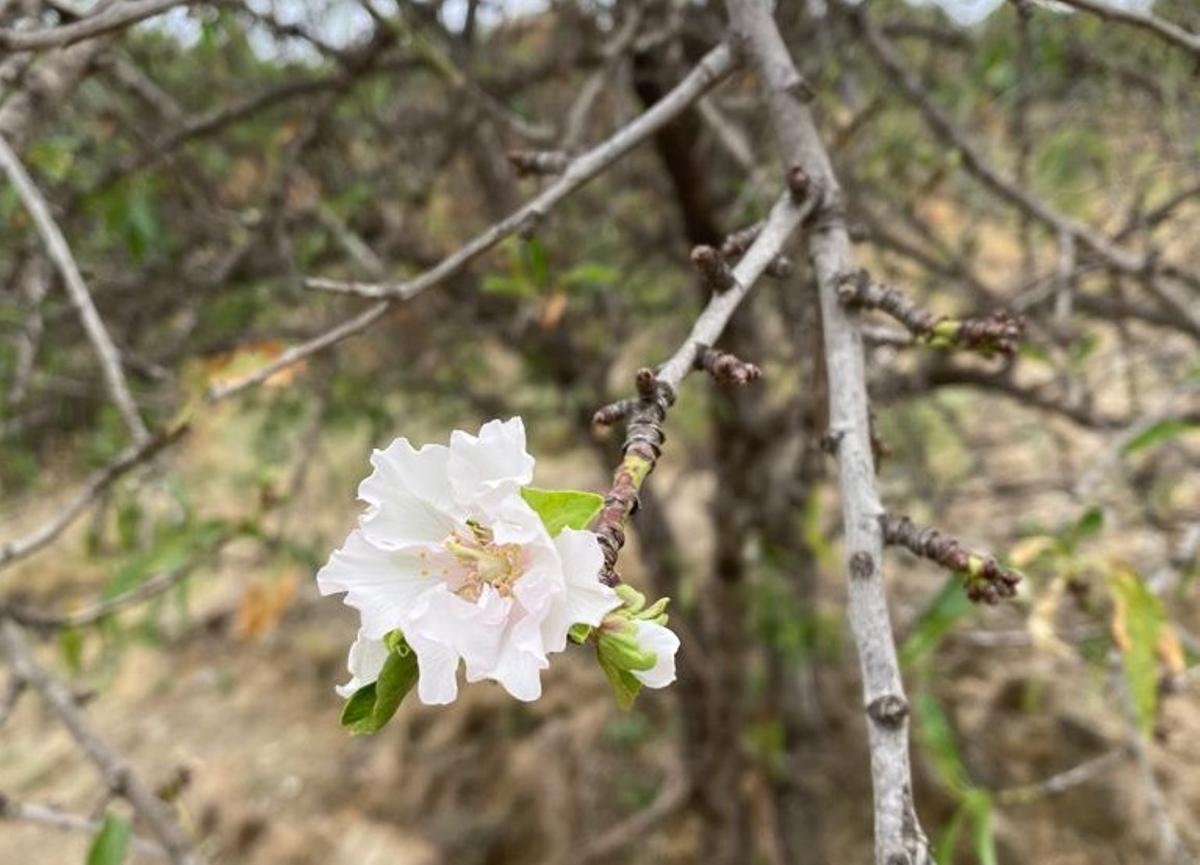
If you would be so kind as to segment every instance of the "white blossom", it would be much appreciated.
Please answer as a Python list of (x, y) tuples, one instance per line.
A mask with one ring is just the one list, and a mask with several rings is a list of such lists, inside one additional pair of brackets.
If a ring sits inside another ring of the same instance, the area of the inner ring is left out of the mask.
[(360, 611), (361, 629), (348, 657), (352, 680), (340, 690), (344, 695), (375, 680), (387, 655), (381, 638), (398, 628), (418, 658), (418, 696), (424, 704), (448, 704), (457, 696), (457, 672), (462, 662), (468, 683), (492, 678), (519, 700), (535, 700), (541, 695), (540, 672), (548, 666), (547, 654), (564, 651), (570, 626), (580, 623), (595, 627), (620, 603), (614, 591), (598, 581), (603, 559), (597, 537), (589, 531), (566, 528), (552, 539), (536, 512), (523, 500), (519, 489), (531, 481), (535, 461), (525, 450), (525, 431), (521, 418), (486, 423), (477, 436), (455, 430), (448, 446), (430, 444), (415, 450), (405, 437), (372, 454), (373, 473), (360, 484), (359, 497), (369, 505), (356, 528), (316, 576), (321, 594), (346, 593), (345, 602)]

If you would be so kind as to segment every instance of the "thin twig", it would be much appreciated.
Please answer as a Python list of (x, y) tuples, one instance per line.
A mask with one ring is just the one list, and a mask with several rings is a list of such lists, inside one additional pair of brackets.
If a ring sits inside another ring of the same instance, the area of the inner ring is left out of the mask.
[(189, 430), (189, 424), (184, 421), (175, 424), (138, 445), (132, 446), (107, 466), (93, 474), (76, 496), (59, 507), (55, 516), (40, 528), (20, 538), (0, 544), (0, 568), (30, 555), (49, 544), (65, 531), (79, 515), (118, 479), (136, 467), (145, 463), (166, 447), (184, 435)]
[(760, 232), (737, 265), (730, 272), (731, 285), (726, 291), (714, 293), (693, 326), (689, 335), (670, 358), (655, 371), (641, 369), (637, 376), (638, 397), (602, 408), (593, 419), (599, 423), (611, 423), (623, 416), (627, 421), (621, 461), (615, 470), (611, 487), (602, 510), (592, 527), (600, 541), (606, 559), (601, 579), (612, 585), (620, 581), (615, 566), (625, 538), (625, 521), (636, 509), (640, 488), (657, 463), (664, 438), (662, 423), (682, 381), (695, 367), (699, 355), (720, 337), (729, 319), (753, 286), (780, 254), (784, 245), (814, 206), (814, 201), (798, 202), (792, 192), (785, 192), (777, 201)]
[(655, 105), (601, 144), (574, 160), (563, 175), (534, 199), (472, 240), (427, 271), (404, 283), (364, 283), (316, 278), (306, 280), (307, 287), (385, 299), (312, 339), (289, 348), (273, 361), (246, 377), (209, 390), (207, 400), (216, 402), (262, 382), (280, 370), (368, 328), (382, 317), (395, 301), (408, 299), (458, 273), (471, 261), (509, 236), (543, 218), (561, 201), (607, 168), (663, 126), (701, 95), (726, 77), (736, 65), (728, 46), (722, 45), (711, 51), (679, 85)]
[[(51, 805), (18, 802), (0, 792), (0, 820), (34, 823), (52, 828), (95, 836), (101, 827), (101, 823), (88, 817), (68, 812)], [(140, 836), (133, 836), (130, 840), (130, 846), (133, 851), (146, 856), (170, 860), (169, 855), (162, 845)]]
[(96, 734), (71, 692), (34, 660), (21, 628), (11, 620), (3, 619), (0, 623), (0, 649), (7, 658), (10, 668), (43, 698), (80, 748), (98, 768), (112, 792), (126, 799), (161, 843), (168, 858), (175, 865), (202, 865), (203, 861), (195, 852), (169, 807), (144, 784), (126, 760), (116, 752)]
[(1118, 21), (1152, 33), (1169, 43), (1192, 53), (1196, 58), (1200, 59), (1200, 34), (1190, 32), (1175, 24), (1152, 14), (1118, 6), (1111, 2), (1099, 2), (1099, 0), (1058, 0), (1066, 5), (1085, 11), (1103, 18)]
[(25, 170), (19, 158), (4, 139), (0, 136), (0, 163), (30, 216), (46, 248), (47, 254), (58, 270), (70, 298), (78, 313), (99, 360), (108, 391), (135, 443), (145, 443), (149, 435), (135, 404), (121, 368), (120, 356), (96, 308), (66, 240), (50, 212), (50, 207)]

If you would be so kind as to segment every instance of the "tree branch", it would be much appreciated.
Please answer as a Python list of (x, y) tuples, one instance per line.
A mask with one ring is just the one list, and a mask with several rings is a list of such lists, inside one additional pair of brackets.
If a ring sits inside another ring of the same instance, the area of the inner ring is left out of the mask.
[(30, 216), (46, 248), (48, 256), (57, 268), (72, 303), (75, 307), (99, 360), (108, 391), (135, 443), (140, 444), (146, 441), (149, 435), (131, 395), (121, 367), (119, 354), (97, 310), (65, 238), (50, 212), (49, 206), (25, 170), (17, 155), (4, 139), (0, 136), (0, 163)]
[(765, 2), (761, 0), (726, 0), (725, 5), (732, 25), (759, 74), (783, 167), (801, 166), (823, 201), (806, 239), (818, 287), (828, 382), (831, 432), (835, 439), (843, 506), (850, 621), (859, 655), (868, 727), (873, 782), (876, 865), (926, 865), (934, 860), (914, 809), (908, 749), (908, 706), (900, 673), (882, 578), (882, 507), (876, 490), (862, 342), (858, 321), (843, 308), (836, 290), (841, 277), (856, 270), (845, 222), (841, 190), (807, 104), (805, 87)]
[(3, 619), (0, 623), (0, 650), (6, 657), (13, 672), (39, 693), (81, 749), (100, 771), (112, 792), (126, 799), (161, 843), (168, 858), (175, 865), (203, 865), (203, 860), (193, 850), (170, 808), (143, 783), (127, 762), (96, 734), (70, 691), (34, 661), (21, 628), (11, 620)]

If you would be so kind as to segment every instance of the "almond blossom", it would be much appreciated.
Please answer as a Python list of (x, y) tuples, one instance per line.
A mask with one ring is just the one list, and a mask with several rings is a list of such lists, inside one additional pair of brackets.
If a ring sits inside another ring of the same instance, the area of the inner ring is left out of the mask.
[[(455, 430), (448, 446), (428, 444), (416, 450), (404, 437), (371, 455), (372, 473), (359, 486), (358, 496), (369, 505), (356, 528), (316, 576), (321, 594), (346, 593), (345, 603), (359, 610), (362, 624), (348, 659), (352, 679), (338, 691), (347, 696), (377, 678), (388, 655), (382, 638), (398, 629), (418, 658), (418, 697), (426, 704), (446, 704), (456, 699), (458, 667), (465, 666), (466, 681), (495, 680), (519, 700), (536, 700), (541, 694), (540, 672), (548, 667), (547, 655), (565, 650), (572, 625), (600, 626), (606, 615), (621, 605), (620, 597), (598, 579), (604, 558), (594, 533), (565, 527), (554, 538), (520, 492), (532, 479), (534, 460), (526, 451), (525, 429), (520, 418), (486, 423), (477, 436)], [(652, 631), (654, 649), (670, 649), (646, 678), (666, 684), (673, 675), (673, 647)]]

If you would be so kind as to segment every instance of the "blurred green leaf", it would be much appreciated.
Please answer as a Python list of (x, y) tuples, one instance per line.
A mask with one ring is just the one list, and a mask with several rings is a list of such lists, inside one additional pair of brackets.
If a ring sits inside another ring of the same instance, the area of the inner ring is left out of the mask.
[(128, 820), (115, 815), (107, 814), (88, 851), (86, 865), (122, 865), (125, 859), (131, 836), (131, 828)]
[(1114, 603), (1113, 633), (1123, 656), (1125, 674), (1129, 685), (1139, 729), (1147, 735), (1153, 728), (1157, 709), (1158, 687), (1156, 652), (1165, 617), (1161, 600), (1152, 593), (1138, 574), (1124, 569), (1113, 572), (1112, 580)]
[(968, 774), (960, 753), (953, 729), (940, 703), (931, 693), (920, 692), (914, 700), (914, 719), (916, 723), (918, 739), (931, 757), (940, 780), (952, 792), (964, 797), (971, 786)]
[(900, 649), (900, 662), (906, 668), (915, 666), (929, 657), (936, 649), (946, 635), (951, 632), (960, 620), (973, 610), (973, 606), (962, 589), (962, 579), (956, 575), (951, 575), (944, 582), (940, 590), (918, 619)]
[(1169, 418), (1158, 421), (1136, 435), (1124, 444), (1121, 449), (1122, 455), (1127, 456), (1157, 445), (1191, 431), (1200, 430), (1200, 423), (1177, 418)]

